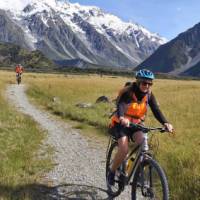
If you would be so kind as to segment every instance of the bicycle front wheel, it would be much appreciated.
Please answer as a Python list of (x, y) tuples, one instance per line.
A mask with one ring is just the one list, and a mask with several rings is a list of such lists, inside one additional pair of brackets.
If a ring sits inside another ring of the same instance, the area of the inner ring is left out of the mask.
[(169, 191), (167, 179), (165, 174), (163, 170), (155, 160), (151, 159), (146, 160), (140, 164), (133, 179), (132, 190), (132, 200), (136, 200), (141, 199), (141, 200), (145, 199), (152, 200), (169, 200)]

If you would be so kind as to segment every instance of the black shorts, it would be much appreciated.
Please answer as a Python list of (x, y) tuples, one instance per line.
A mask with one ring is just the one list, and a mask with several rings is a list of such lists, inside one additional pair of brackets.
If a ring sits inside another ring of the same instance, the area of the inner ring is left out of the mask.
[(117, 140), (124, 136), (129, 136), (127, 137), (132, 138), (135, 132), (139, 130), (135, 128), (132, 128), (126, 127), (118, 123), (117, 123), (111, 128), (109, 128), (109, 133), (117, 139)]

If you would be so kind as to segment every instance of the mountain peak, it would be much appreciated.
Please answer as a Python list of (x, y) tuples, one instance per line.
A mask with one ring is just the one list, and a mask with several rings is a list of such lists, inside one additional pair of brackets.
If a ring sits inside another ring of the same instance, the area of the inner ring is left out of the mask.
[(13, 5), (13, 0), (4, 0), (0, 1), (0, 9), (7, 10), (11, 10), (20, 11), (24, 9), (28, 4), (36, 3), (37, 4), (46, 4), (52, 7), (56, 6), (58, 2), (67, 3), (68, 3), (68, 0), (15, 0), (14, 4), (14, 8)]
[[(164, 43), (163, 39), (155, 33), (152, 33), (137, 23), (125, 22), (118, 17), (103, 10), (95, 6), (83, 6), (78, 3), (71, 3), (65, 0), (15, 0), (15, 8), (13, 8), (13, 0), (4, 0), (4, 2), (0, 2), (0, 8), (10, 11), (8, 17), (10, 17), (10, 26), (17, 26), (23, 33), (25, 46), (40, 50), (50, 58), (56, 60), (77, 59), (82, 59), (91, 63), (115, 66), (134, 66), (139, 63), (154, 52), (160, 45)], [(2, 37), (2, 41), (7, 40), (7, 32), (13, 36), (8, 42), (21, 43), (14, 37), (16, 33), (10, 33), (11, 28), (4, 27), (8, 29)]]
[[(136, 34), (141, 31), (145, 34), (146, 37), (153, 41), (158, 41), (162, 45), (168, 41), (164, 38), (155, 33), (152, 33), (142, 26), (136, 23), (122, 21), (120, 18), (112, 14), (105, 12), (101, 9), (95, 6), (84, 6), (77, 3), (71, 3), (67, 0), (15, 0), (15, 5), (13, 8), (13, 0), (4, 0), (0, 2), (0, 9), (10, 10), (17, 14), (23, 10), (28, 6), (26, 5), (31, 5), (33, 9), (30, 10), (33, 12), (26, 12), (30, 15), (34, 13), (41, 12), (45, 10), (48, 11), (52, 9), (63, 14), (68, 17), (67, 21), (70, 22), (74, 15), (74, 13), (78, 14), (82, 18), (92, 24), (99, 32), (103, 33), (111, 31), (115, 34), (119, 35), (120, 34), (127, 33), (128, 35), (132, 35)], [(26, 11), (30, 11), (29, 9), (25, 9)]]
[(0, 9), (7, 10), (21, 10), (29, 3), (28, 0), (15, 0), (14, 7), (13, 6), (13, 0), (2, 0), (4, 1), (0, 1)]
[(68, 3), (68, 1), (64, 0), (29, 0), (30, 3), (35, 3), (46, 4), (52, 7), (58, 6), (56, 5), (60, 2), (64, 3)]

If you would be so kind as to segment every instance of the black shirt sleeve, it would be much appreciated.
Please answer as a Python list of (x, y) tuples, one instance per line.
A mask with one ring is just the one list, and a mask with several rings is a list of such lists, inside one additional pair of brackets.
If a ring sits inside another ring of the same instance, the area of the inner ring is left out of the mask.
[(131, 99), (130, 95), (128, 91), (126, 91), (126, 92), (122, 94), (118, 101), (117, 106), (117, 113), (118, 117), (124, 116), (124, 112), (125, 112), (127, 106), (127, 102), (128, 104), (131, 100)]
[(162, 124), (167, 123), (167, 121), (160, 109), (156, 100), (155, 96), (153, 94), (152, 92), (149, 100), (149, 105), (156, 119)]

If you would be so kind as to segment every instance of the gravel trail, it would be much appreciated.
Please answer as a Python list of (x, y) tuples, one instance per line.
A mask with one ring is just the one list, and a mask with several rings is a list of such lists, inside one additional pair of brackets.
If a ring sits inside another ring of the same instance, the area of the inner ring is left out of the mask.
[[(46, 140), (44, 143), (52, 146), (55, 150), (53, 157), (55, 164), (54, 169), (44, 176), (45, 178), (52, 183), (53, 189), (49, 195), (48, 193), (45, 199), (82, 199), (80, 200), (91, 199), (109, 199), (106, 191), (105, 176), (105, 159), (106, 143), (103, 148), (95, 144), (95, 140), (93, 145), (89, 145), (87, 139), (76, 130), (72, 129), (69, 125), (48, 113), (48, 112), (40, 110), (30, 103), (27, 98), (25, 92), (26, 86), (22, 84), (20, 85), (9, 85), (6, 91), (6, 95), (10, 103), (16, 106), (18, 110), (32, 117), (42, 128), (48, 132)], [(128, 198), (128, 192), (122, 192), (124, 193), (115, 199), (130, 199), (130, 195)]]

